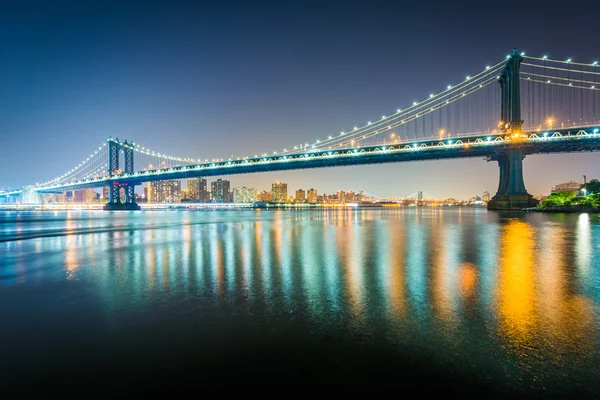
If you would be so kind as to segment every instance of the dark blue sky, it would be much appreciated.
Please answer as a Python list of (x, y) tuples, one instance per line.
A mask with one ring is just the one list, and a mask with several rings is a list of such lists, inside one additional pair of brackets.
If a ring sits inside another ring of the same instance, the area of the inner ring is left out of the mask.
[[(456, 2), (322, 2), (176, 2), (46, 2), (24, 1), (0, 7), (0, 187), (16, 187), (53, 178), (71, 168), (110, 136), (127, 139), (164, 153), (197, 158), (208, 158), (253, 155), (324, 137), (387, 114), (482, 69), (486, 64), (497, 62), (515, 46), (532, 54), (588, 61), (600, 58), (596, 17), (599, 7), (592, 2)], [(497, 165), (477, 159), (309, 170), (228, 177), (234, 186), (244, 185), (267, 189), (272, 181), (287, 181), (290, 189), (314, 187), (321, 191), (362, 190), (371, 195), (400, 196), (422, 190), (438, 197), (466, 197), (497, 189)], [(547, 193), (553, 184), (572, 179), (600, 177), (599, 154), (527, 157), (526, 162), (526, 185), (532, 194)]]

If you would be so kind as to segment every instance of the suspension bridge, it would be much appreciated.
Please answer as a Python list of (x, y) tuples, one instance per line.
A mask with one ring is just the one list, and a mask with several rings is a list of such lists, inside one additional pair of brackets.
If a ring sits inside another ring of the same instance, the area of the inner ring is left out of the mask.
[(506, 58), (462, 80), (409, 105), (365, 124), (316, 140), (265, 153), (226, 159), (204, 159), (166, 155), (133, 142), (110, 138), (69, 171), (53, 179), (16, 190), (0, 192), (0, 198), (20, 197), (23, 202), (42, 202), (45, 195), (89, 188), (109, 187), (109, 195), (105, 210), (133, 210), (141, 208), (135, 202), (134, 187), (143, 183), (154, 181), (314, 168), (475, 157), (499, 163), (499, 182), (497, 192), (488, 204), (488, 209), (517, 209), (533, 206), (538, 203), (526, 190), (523, 178), (523, 160), (526, 155), (592, 151), (600, 151), (600, 67), (596, 60), (588, 63), (529, 56), (514, 49)]

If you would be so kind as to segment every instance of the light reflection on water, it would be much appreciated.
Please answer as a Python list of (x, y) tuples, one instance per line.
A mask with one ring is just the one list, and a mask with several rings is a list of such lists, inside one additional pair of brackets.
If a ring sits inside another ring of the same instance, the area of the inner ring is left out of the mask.
[[(596, 215), (496, 214), (477, 209), (409, 209), (401, 210), (346, 210), (271, 212), (258, 211), (105, 213), (101, 212), (0, 213), (0, 292), (17, 287), (51, 288), (53, 283), (67, 281), (59, 296), (70, 297), (75, 292), (98, 299), (107, 325), (118, 325), (122, 318), (149, 319), (147, 312), (183, 314), (178, 323), (186, 325), (186, 318), (201, 319), (198, 309), (216, 310), (267, 328), (272, 317), (303, 318), (311, 332), (338, 332), (345, 329), (360, 338), (356, 345), (380, 343), (381, 338), (442, 362), (451, 362), (456, 370), (471, 372), (493, 382), (516, 387), (551, 387), (559, 381), (598, 390), (600, 344), (597, 330), (600, 293), (600, 218)], [(57, 307), (46, 310), (52, 315), (65, 312)]]

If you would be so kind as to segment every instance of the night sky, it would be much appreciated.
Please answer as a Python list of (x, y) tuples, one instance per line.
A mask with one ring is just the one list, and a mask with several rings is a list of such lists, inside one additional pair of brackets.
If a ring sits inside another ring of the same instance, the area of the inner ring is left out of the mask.
[[(130, 140), (163, 153), (202, 159), (254, 155), (325, 137), (392, 112), (483, 69), (486, 64), (498, 62), (515, 47), (530, 54), (585, 62), (600, 59), (597, 2), (468, 2), (364, 2), (354, 5), (350, 2), (272, 2), (196, 2), (195, 6), (176, 2), (110, 2), (16, 1), (0, 5), (0, 187), (15, 187), (51, 179), (70, 169), (110, 136)], [(431, 161), (230, 176), (233, 185), (270, 189), (271, 181), (287, 181), (289, 190), (315, 188), (320, 191), (361, 190), (372, 196), (399, 197), (421, 190), (440, 198), (467, 198), (487, 190), (494, 195), (498, 180), (498, 165), (478, 158), (467, 160)], [(525, 183), (531, 194), (548, 193), (552, 185), (569, 180), (600, 177), (600, 154), (528, 156), (525, 162)]]

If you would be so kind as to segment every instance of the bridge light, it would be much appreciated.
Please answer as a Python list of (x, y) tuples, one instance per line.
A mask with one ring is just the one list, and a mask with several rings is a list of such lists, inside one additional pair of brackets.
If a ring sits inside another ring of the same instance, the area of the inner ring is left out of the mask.
[(548, 80), (547, 83), (551, 83), (551, 80)]
[(546, 132), (544, 132), (543, 136), (545, 139), (548, 135), (548, 133)]
[(487, 137), (487, 141), (491, 141), (493, 139), (491, 137)]
[(470, 80), (470, 76), (466, 76), (466, 80)]
[(415, 101), (414, 103), (413, 101), (413, 106), (415, 106), (419, 103)]
[(568, 63), (569, 63), (573, 60), (570, 58), (565, 61)]
[(397, 109), (397, 113), (400, 113), (402, 110), (401, 109)]
[(355, 126), (354, 129), (355, 130), (359, 129)]
[(328, 136), (328, 139), (332, 139), (332, 136)]
[(525, 56), (525, 54), (527, 53), (523, 52), (519, 55), (524, 56)]
[(448, 143), (449, 145), (452, 144), (452, 140), (449, 140)]
[(570, 82), (568, 86), (572, 86), (572, 82), (571, 84)]
[(598, 61), (595, 61), (591, 64), (594, 66), (598, 65)]
[(594, 85), (590, 87), (592, 88), (590, 89), (595, 89), (595, 85)]
[(489, 70), (491, 68), (488, 64), (485, 68), (487, 70)]
[(599, 129), (594, 129), (593, 132), (595, 134), (597, 134), (599, 131)]
[(434, 94), (430, 94), (429, 98), (430, 96), (430, 98), (434, 97)]
[(386, 116), (384, 115), (383, 114), (382, 119), (386, 119)]
[(508, 55), (507, 54), (506, 59), (510, 59), (511, 57), (512, 56)]
[(417, 146), (416, 142), (414, 145), (413, 143), (413, 147), (416, 148)]
[(547, 60), (548, 58), (547, 54), (546, 56), (545, 54), (542, 58), (543, 60)]
[(367, 125), (371, 125), (371, 121), (368, 121)]
[(449, 85), (447, 86), (447, 90), (449, 90), (453, 87), (450, 85)]

